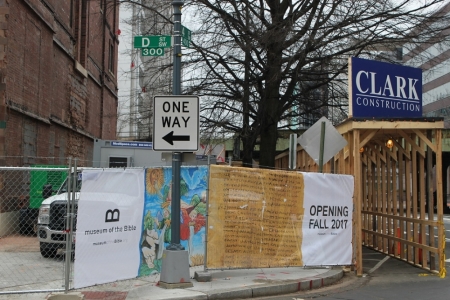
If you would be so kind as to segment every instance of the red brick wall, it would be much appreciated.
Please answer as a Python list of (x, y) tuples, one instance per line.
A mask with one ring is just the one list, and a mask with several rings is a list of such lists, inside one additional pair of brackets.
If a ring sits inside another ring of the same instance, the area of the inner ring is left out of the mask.
[[(106, 0), (108, 7), (101, 7), (103, 1), (97, 0), (87, 1), (86, 26), (82, 26), (82, 9), (81, 0), (73, 0), (74, 6), (70, 7), (71, 1), (51, 0), (0, 0), (0, 122), (6, 122), (6, 129), (0, 128), (0, 165), (43, 164), (59, 164), (66, 163), (66, 157), (75, 157), (80, 159), (80, 165), (90, 165), (92, 158), (93, 138), (114, 139), (116, 135), (117, 109), (117, 56), (118, 40), (116, 35), (118, 23), (118, 8), (113, 1)], [(113, 72), (108, 71), (109, 42), (115, 44), (115, 62)], [(82, 58), (82, 27), (87, 29), (85, 59)]]
[(86, 121), (87, 126), (86, 131), (93, 132), (95, 136), (101, 136), (101, 125), (98, 121), (100, 117), (101, 106), (102, 102), (101, 99), (102, 95), (101, 90), (98, 85), (94, 80), (90, 79), (88, 83), (88, 92), (90, 96), (90, 101), (88, 102), (87, 109), (86, 118), (87, 116), (87, 123)]

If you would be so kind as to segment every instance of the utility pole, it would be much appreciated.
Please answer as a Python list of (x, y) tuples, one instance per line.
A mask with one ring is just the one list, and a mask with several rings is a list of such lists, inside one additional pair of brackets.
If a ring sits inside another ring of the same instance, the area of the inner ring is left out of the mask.
[[(164, 288), (184, 288), (191, 287), (194, 285), (190, 282), (189, 259), (189, 254), (180, 243), (180, 218), (181, 214), (180, 203), (180, 179), (182, 156), (182, 152), (172, 152), (172, 190), (171, 213), (171, 243), (164, 252), (163, 256), (160, 280), (160, 286)], [(182, 55), (181, 50), (181, 8), (184, 3), (182, 0), (173, 0), (174, 29), (173, 64), (173, 95), (181, 95), (181, 59)]]

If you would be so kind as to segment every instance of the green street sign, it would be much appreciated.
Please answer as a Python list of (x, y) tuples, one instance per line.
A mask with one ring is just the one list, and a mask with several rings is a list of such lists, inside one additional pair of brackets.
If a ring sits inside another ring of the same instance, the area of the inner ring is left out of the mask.
[(170, 35), (166, 36), (135, 36), (134, 39), (134, 48), (164, 48), (171, 47), (172, 41), (170, 40), (172, 40)]
[(142, 48), (141, 51), (142, 56), (163, 56), (164, 54), (164, 48)]
[(191, 31), (187, 28), (182, 25), (181, 26), (182, 44), (185, 47), (190, 47), (191, 35)]

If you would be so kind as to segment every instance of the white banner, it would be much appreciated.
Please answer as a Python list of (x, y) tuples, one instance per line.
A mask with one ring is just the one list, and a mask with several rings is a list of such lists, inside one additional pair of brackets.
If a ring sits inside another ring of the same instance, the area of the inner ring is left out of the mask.
[(104, 170), (83, 170), (82, 186), (78, 206), (76, 240), (76, 256), (74, 264), (74, 288), (78, 288), (137, 277), (140, 261), (139, 243), (141, 238), (144, 200), (144, 169), (108, 169)]
[(303, 262), (305, 266), (320, 265), (350, 265), (352, 258), (352, 223), (353, 201), (354, 180), (353, 176), (347, 175), (326, 174), (316, 173), (302, 173), (304, 177), (304, 216), (302, 230), (303, 231), (302, 256)]

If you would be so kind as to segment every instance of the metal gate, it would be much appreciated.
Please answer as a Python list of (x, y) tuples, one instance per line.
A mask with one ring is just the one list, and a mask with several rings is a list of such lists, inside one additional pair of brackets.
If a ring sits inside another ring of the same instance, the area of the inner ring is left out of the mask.
[[(0, 167), (0, 269), (0, 294), (7, 294), (26, 293), (68, 291), (70, 280), (69, 276), (73, 263), (71, 252), (67, 253), (65, 249), (71, 249), (70, 244), (71, 238), (70, 221), (74, 215), (74, 202), (73, 183), (71, 176), (67, 176), (71, 169), (76, 170), (76, 160), (74, 168), (66, 167), (43, 166), (27, 167)], [(37, 222), (39, 211), (39, 207), (44, 199), (43, 194), (45, 190), (51, 194), (55, 194), (64, 182), (68, 186), (67, 194), (69, 199), (64, 205), (65, 235), (63, 244), (53, 253), (48, 252), (49, 248), (39, 243)]]

